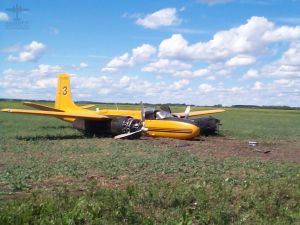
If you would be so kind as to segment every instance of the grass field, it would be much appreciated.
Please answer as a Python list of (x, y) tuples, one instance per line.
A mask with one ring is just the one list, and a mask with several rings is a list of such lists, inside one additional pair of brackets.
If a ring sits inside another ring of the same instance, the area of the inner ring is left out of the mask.
[[(139, 140), (114, 140), (110, 138), (87, 138), (64, 122), (53, 118), (18, 115), (0, 113), (0, 224), (300, 224), (300, 111), (290, 110), (229, 109), (224, 114), (215, 115), (221, 119), (223, 125), (219, 136), (202, 138), (194, 141), (143, 138)], [(25, 107), (16, 102), (0, 102), (0, 108), (13, 107)], [(259, 142), (258, 148), (250, 148), (247, 143), (251, 139)], [(183, 111), (184, 107), (173, 107), (173, 111)], [(119, 108), (128, 107), (119, 104)]]

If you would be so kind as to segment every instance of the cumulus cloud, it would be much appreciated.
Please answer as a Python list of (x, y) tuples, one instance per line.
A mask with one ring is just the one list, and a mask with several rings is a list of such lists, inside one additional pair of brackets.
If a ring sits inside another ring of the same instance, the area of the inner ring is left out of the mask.
[(158, 61), (151, 63), (142, 68), (142, 71), (145, 72), (156, 72), (163, 73), (174, 74), (179, 71), (183, 71), (190, 70), (192, 67), (192, 65), (182, 62), (178, 60), (160, 59)]
[(78, 71), (79, 70), (84, 69), (88, 67), (88, 64), (84, 62), (82, 62), (78, 65), (72, 65), (72, 67), (73, 69)]
[(189, 80), (185, 79), (181, 79), (183, 80), (176, 81), (171, 85), (171, 89), (178, 90), (182, 89), (182, 88), (187, 86), (189, 84)]
[(259, 90), (263, 89), (263, 86), (262, 82), (256, 81), (253, 86), (253, 90)]
[(106, 65), (101, 71), (114, 72), (124, 67), (131, 67), (139, 63), (142, 63), (148, 60), (152, 55), (156, 53), (156, 48), (148, 44), (144, 44), (134, 49), (132, 49), (131, 57), (128, 53), (124, 53), (123, 55), (115, 57), (108, 63)]
[(268, 42), (275, 42), (287, 40), (291, 40), (296, 39), (300, 37), (300, 26), (293, 27), (285, 26), (281, 26), (283, 27), (279, 27), (279, 28), (266, 31), (262, 38), (264, 40)]
[(17, 56), (15, 55), (9, 55), (7, 59), (8, 61), (17, 62), (36, 62), (44, 53), (46, 49), (46, 46), (42, 43), (36, 41), (32, 41), (30, 44), (23, 46)]
[[(0, 88), (4, 91), (5, 97), (16, 98), (48, 99), (49, 97), (53, 97), (55, 92), (51, 93), (44, 90), (53, 89), (56, 87), (57, 81), (56, 77), (58, 72), (61, 72), (61, 67), (57, 65), (50, 65), (42, 64), (30, 70), (21, 70), (7, 69), (3, 71), (0, 80)], [(38, 90), (43, 90), (42, 95), (36, 95), (38, 92)]]
[(207, 68), (203, 68), (195, 70), (192, 69), (192, 65), (181, 61), (179, 60), (163, 59), (159, 59), (158, 61), (145, 65), (141, 70), (142, 72), (155, 73), (160, 73), (169, 74), (176, 77), (188, 78), (203, 77), (215, 72), (214, 69), (218, 69), (213, 66)]
[(158, 61), (145, 65), (141, 70), (142, 72), (155, 73), (162, 73), (171, 75), (176, 77), (189, 78), (205, 77), (207, 79), (211, 80), (215, 80), (217, 76), (228, 77), (232, 74), (231, 73), (233, 67), (228, 67), (227, 69), (227, 66), (221, 63), (211, 64), (209, 66), (202, 68), (196, 69), (192, 69), (193, 65), (180, 60), (166, 59), (159, 59)]
[(278, 86), (285, 87), (289, 87), (287, 88), (292, 87), (294, 86), (296, 82), (294, 80), (284, 79), (280, 79), (278, 80), (274, 80), (273, 83)]
[(228, 60), (225, 64), (225, 65), (233, 67), (242, 66), (250, 65), (256, 62), (256, 58), (252, 56), (246, 55), (238, 55)]
[(202, 92), (206, 93), (214, 91), (214, 87), (213, 86), (209, 84), (203, 83), (204, 84), (200, 84), (198, 89), (199, 89), (200, 92)]
[(4, 12), (0, 12), (0, 23), (2, 21), (7, 22), (5, 21), (9, 21), (9, 16)]
[(261, 74), (265, 76), (274, 77), (287, 77), (300, 78), (300, 43), (296, 42), (298, 43), (292, 43), (287, 51), (285, 51), (280, 59), (270, 64), (264, 66), (261, 70)]
[[(155, 80), (146, 80), (137, 76), (124, 75), (120, 77), (116, 76), (113, 77), (92, 75), (86, 76), (73, 74), (71, 78), (72, 91), (74, 100), (89, 100), (107, 102), (137, 102), (141, 101), (153, 103), (165, 103), (169, 102), (176, 103), (183, 103), (205, 105), (223, 104), (224, 105), (240, 104), (277, 105), (288, 105), (297, 106), (300, 93), (300, 80), (284, 79), (277, 79), (268, 83), (257, 81), (247, 86), (225, 86), (222, 82), (210, 83), (203, 83), (193, 87), (194, 82), (191, 82), (187, 79), (172, 79), (171, 81)], [(52, 71), (56, 71), (58, 66), (52, 65), (42, 71), (50, 71), (45, 75), (39, 75), (35, 71), (42, 70), (43, 66), (34, 68), (29, 70), (18, 70), (8, 69), (2, 72), (0, 80), (0, 96), (4, 96), (7, 98), (49, 99), (54, 99), (57, 79), (57, 73)]]
[(176, 8), (166, 8), (157, 11), (151, 14), (146, 15), (144, 18), (139, 18), (136, 20), (136, 24), (140, 25), (146, 28), (155, 29), (156, 29), (163, 26), (168, 26), (177, 25), (181, 23), (181, 20), (177, 17), (176, 12)]
[(259, 77), (258, 71), (253, 69), (251, 69), (247, 71), (242, 77), (243, 80), (245, 80), (257, 78)]
[(35, 69), (31, 70), (31, 75), (41, 76), (45, 76), (53, 73), (57, 73), (62, 71), (62, 70), (61, 66), (57, 65), (51, 66), (53, 65), (41, 64)]
[[(190, 60), (201, 60), (208, 61), (227, 60), (238, 55), (245, 55), (253, 57), (264, 52), (269, 44), (278, 41), (285, 41), (300, 38), (299, 27), (287, 27), (289, 26), (276, 27), (275, 24), (263, 17), (251, 17), (246, 24), (226, 30), (217, 32), (209, 42), (199, 42), (190, 45), (187, 40), (185, 40), (181, 34), (175, 34), (161, 42), (159, 48), (159, 56), (163, 58), (168, 58)], [(252, 57), (251, 61), (253, 61)]]
[[(268, 53), (274, 42), (289, 41), (294, 41), (294, 39), (300, 38), (298, 31), (299, 27), (277, 26), (274, 23), (263, 17), (250, 17), (246, 23), (227, 30), (216, 32), (210, 41), (204, 42), (198, 42), (191, 44), (180, 34), (174, 34), (160, 43), (156, 61), (144, 65), (141, 69), (142, 72), (155, 73), (163, 73), (185, 78), (202, 77), (212, 80), (220, 76), (225, 77), (231, 77), (237, 67), (244, 67), (255, 66), (258, 57)], [(151, 58), (156, 52), (156, 48), (150, 45), (145, 44), (132, 50), (133, 52), (114, 57), (101, 71), (117, 71), (121, 68), (134, 66), (139, 63), (145, 62)], [(258, 68), (256, 74), (252, 71), (243, 75), (242, 80), (257, 78), (261, 71)], [(199, 62), (209, 65), (205, 68), (193, 69), (192, 67)], [(275, 68), (270, 68), (273, 64), (263, 69), (266, 74), (270, 74)], [(289, 67), (284, 66), (281, 70), (287, 70), (298, 69), (289, 64)], [(290, 60), (296, 60), (300, 57), (290, 57)]]

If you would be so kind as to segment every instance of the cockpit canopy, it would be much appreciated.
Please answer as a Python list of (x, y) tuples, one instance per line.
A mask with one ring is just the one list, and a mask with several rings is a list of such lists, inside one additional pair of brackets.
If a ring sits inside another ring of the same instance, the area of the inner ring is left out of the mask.
[(145, 115), (145, 119), (163, 119), (167, 118), (174, 117), (171, 112), (170, 107), (166, 105), (162, 105), (160, 108), (160, 110), (156, 110), (155, 107), (148, 107), (144, 109)]

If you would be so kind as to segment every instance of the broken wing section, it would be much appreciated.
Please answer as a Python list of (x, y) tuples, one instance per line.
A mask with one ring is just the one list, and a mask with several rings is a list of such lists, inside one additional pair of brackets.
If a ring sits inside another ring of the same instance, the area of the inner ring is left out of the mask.
[[(226, 111), (223, 109), (216, 109), (214, 110), (209, 110), (197, 111), (193, 111), (189, 113), (189, 117), (193, 117), (212, 114), (224, 112)], [(173, 115), (181, 118), (185, 117), (185, 113), (183, 112), (181, 113), (173, 113)]]

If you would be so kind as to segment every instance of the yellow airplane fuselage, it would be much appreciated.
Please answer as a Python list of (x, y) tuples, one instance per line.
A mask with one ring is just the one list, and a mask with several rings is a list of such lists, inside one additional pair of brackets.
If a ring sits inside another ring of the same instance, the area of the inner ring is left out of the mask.
[[(181, 120), (170, 120), (172, 119), (158, 120), (160, 119), (152, 120), (146, 119), (145, 122), (145, 127), (149, 128), (148, 129), (146, 133), (147, 136), (156, 137), (165, 137), (181, 139), (189, 139), (193, 138), (198, 135), (199, 135), (200, 131), (199, 127), (187, 121)], [(105, 109), (103, 110), (98, 110), (99, 114), (104, 115), (129, 116), (141, 120), (141, 112), (136, 110), (113, 110)]]
[[(200, 131), (199, 127), (189, 122), (182, 119), (174, 120), (170, 119), (160, 120), (153, 120), (145, 119), (145, 126), (148, 130), (145, 134), (152, 137), (162, 137), (182, 139), (191, 139), (198, 135)], [(132, 117), (136, 119), (141, 119), (141, 112), (136, 110), (112, 110), (106, 109), (97, 111), (82, 109), (77, 111), (77, 112), (94, 114), (120, 116), (128, 116)], [(76, 119), (70, 118), (63, 118), (67, 122), (72, 122)]]

